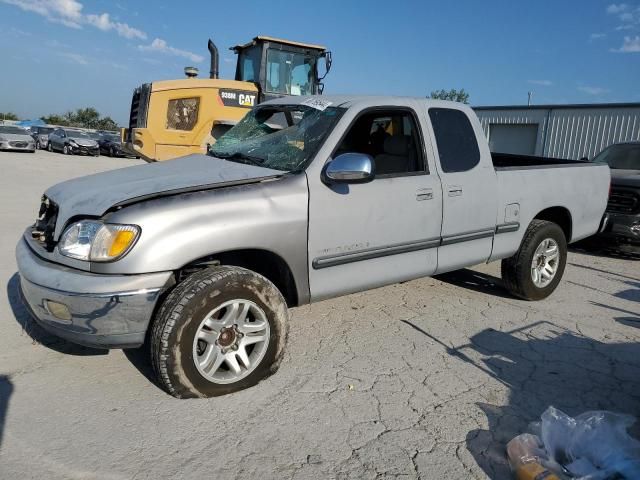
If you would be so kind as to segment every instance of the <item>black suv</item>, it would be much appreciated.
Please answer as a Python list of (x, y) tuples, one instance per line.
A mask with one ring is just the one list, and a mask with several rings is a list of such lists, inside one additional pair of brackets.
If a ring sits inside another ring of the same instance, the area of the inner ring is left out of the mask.
[(603, 231), (599, 237), (607, 237), (618, 243), (640, 246), (640, 142), (630, 142), (611, 145), (595, 157), (593, 161), (608, 164), (611, 170), (611, 185), (610, 194), (603, 224)]

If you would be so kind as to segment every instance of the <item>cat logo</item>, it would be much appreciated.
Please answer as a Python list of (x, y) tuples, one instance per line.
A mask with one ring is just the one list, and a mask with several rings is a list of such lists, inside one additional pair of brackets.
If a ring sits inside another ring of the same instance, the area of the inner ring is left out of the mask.
[(256, 96), (255, 95), (243, 94), (239, 94), (238, 99), (238, 103), (242, 106), (253, 107), (255, 104), (255, 100)]
[(231, 90), (220, 90), (218, 99), (221, 104), (225, 106), (249, 108), (252, 108), (256, 103), (257, 94), (249, 91)]

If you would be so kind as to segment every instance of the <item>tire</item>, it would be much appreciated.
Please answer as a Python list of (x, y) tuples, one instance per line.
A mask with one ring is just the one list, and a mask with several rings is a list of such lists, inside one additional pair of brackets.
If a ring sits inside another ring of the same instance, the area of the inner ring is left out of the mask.
[(47, 150), (50, 152), (53, 152), (53, 148), (51, 142), (48, 142), (47, 146)]
[(112, 146), (109, 151), (109, 156), (111, 157), (115, 157), (116, 155), (115, 150)]
[(64, 145), (62, 150), (63, 154), (68, 155), (70, 154), (69, 148), (66, 144)]
[[(501, 269), (503, 282), (510, 293), (525, 300), (541, 300), (551, 295), (560, 282), (565, 269), (567, 257), (567, 242), (563, 231), (557, 224), (547, 221), (534, 219), (529, 226), (525, 234), (518, 252), (512, 257), (502, 260)], [(534, 280), (533, 266), (534, 256), (540, 261), (545, 262), (547, 257), (543, 255), (541, 259), (536, 253), (537, 248), (543, 248), (542, 243), (551, 240), (547, 245), (552, 245), (554, 241), (557, 248), (558, 256), (555, 266), (555, 272), (550, 280), (538, 277), (542, 283), (536, 284)], [(544, 281), (549, 281), (545, 285)]]
[[(276, 372), (282, 359), (288, 332), (288, 312), (285, 299), (274, 285), (261, 275), (246, 269), (230, 266), (219, 266), (205, 269), (189, 276), (172, 290), (161, 305), (151, 328), (150, 342), (151, 362), (159, 385), (170, 394), (178, 398), (204, 398), (229, 394), (252, 386)], [(244, 302), (250, 306), (249, 321), (237, 320), (220, 328), (231, 309), (235, 302)], [(234, 373), (231, 364), (225, 360), (220, 365), (218, 358), (232, 356), (237, 369), (239, 365), (242, 372)], [(217, 327), (209, 333), (204, 325), (210, 317)], [(249, 369), (240, 356), (241, 350), (252, 364)], [(195, 339), (199, 332), (208, 336), (212, 341)], [(252, 334), (247, 328), (263, 328), (259, 333)], [(216, 375), (223, 378), (208, 378), (203, 371), (208, 369), (210, 375)], [(237, 332), (224, 337), (222, 332), (233, 330)], [(254, 343), (244, 348), (241, 343), (246, 340)], [(254, 341), (258, 336), (267, 340), (260, 343)], [(207, 366), (204, 358), (212, 358)]]

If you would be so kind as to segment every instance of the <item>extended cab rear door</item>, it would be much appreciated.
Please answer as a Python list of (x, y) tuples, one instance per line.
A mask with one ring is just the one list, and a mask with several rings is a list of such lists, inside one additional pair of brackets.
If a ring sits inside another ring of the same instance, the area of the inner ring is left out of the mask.
[(470, 108), (461, 105), (441, 103), (443, 106), (428, 106), (428, 118), (431, 123), (432, 144), (436, 153), (436, 163), (442, 184), (443, 219), (437, 273), (455, 270), (467, 266), (487, 261), (491, 253), (496, 224), (497, 194), (497, 179), (486, 140), (475, 115)]

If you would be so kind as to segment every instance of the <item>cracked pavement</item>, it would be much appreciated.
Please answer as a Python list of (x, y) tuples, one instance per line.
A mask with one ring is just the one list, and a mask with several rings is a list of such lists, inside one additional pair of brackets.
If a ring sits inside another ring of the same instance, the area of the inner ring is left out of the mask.
[(35, 218), (41, 193), (47, 186), (67, 178), (139, 162), (125, 159), (67, 157), (46, 152), (20, 156), (3, 152), (0, 185), (2, 214), (0, 274), (7, 291), (0, 303), (0, 478), (95, 479), (206, 478), (314, 479), (435, 478), (511, 478), (504, 452), (506, 442), (523, 431), (551, 404), (572, 415), (594, 409), (608, 409), (640, 416), (640, 261), (632, 256), (571, 251), (564, 279), (552, 297), (540, 302), (524, 302), (509, 296), (499, 283), (499, 264), (484, 265), (432, 278), (421, 279), (293, 309), (287, 353), (278, 373), (255, 387), (233, 395), (211, 399), (180, 401), (165, 394), (148, 379), (150, 368), (142, 351), (97, 351), (73, 345), (46, 334), (32, 322), (18, 300), (14, 248), (23, 228)]

